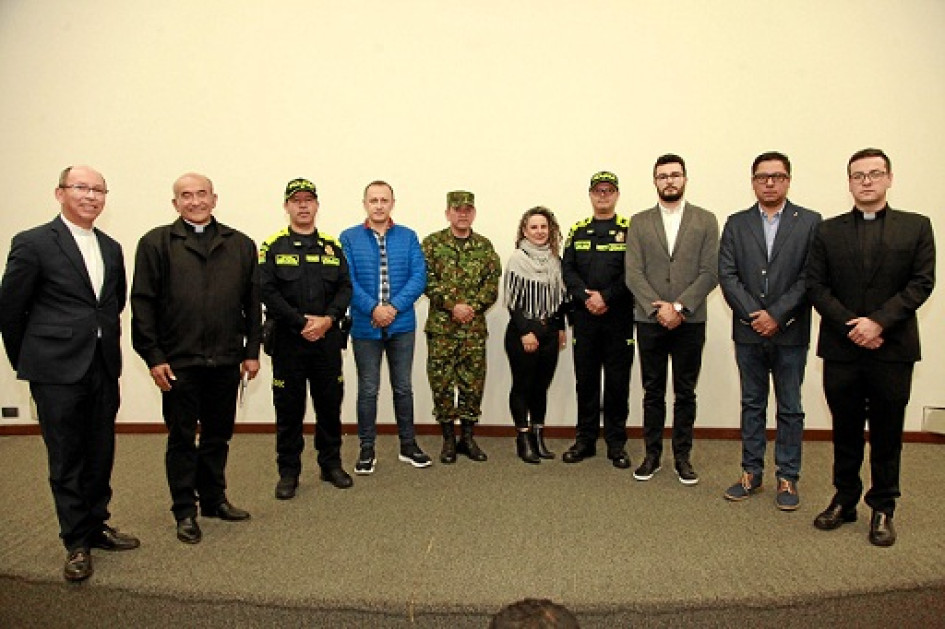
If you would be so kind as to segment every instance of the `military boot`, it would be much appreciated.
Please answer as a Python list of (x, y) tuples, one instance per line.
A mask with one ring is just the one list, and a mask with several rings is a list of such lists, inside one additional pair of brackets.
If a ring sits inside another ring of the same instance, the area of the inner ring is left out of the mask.
[(475, 423), (467, 420), (462, 420), (462, 435), (456, 446), (456, 453), (464, 455), (475, 461), (481, 462), (486, 461), (488, 457), (480, 448), (474, 439), (473, 434)]
[(451, 420), (440, 423), (443, 436), (443, 444), (440, 456), (441, 463), (446, 464), (452, 464), (456, 462), (457, 456), (457, 447), (453, 422)]
[(541, 459), (555, 459), (555, 454), (548, 449), (545, 443), (543, 434), (544, 428), (544, 424), (532, 424), (531, 429), (531, 435), (534, 441), (535, 451)]

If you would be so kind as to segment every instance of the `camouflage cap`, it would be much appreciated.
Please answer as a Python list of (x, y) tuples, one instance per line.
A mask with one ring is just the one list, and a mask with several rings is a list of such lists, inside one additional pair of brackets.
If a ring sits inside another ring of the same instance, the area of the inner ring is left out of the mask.
[(297, 178), (290, 181), (287, 185), (285, 191), (284, 200), (287, 201), (297, 192), (306, 191), (310, 192), (317, 198), (317, 191), (314, 183), (309, 180), (302, 178)]
[(593, 189), (596, 184), (603, 183), (609, 183), (613, 185), (615, 189), (619, 190), (618, 178), (614, 173), (607, 171), (599, 171), (593, 175), (590, 181), (589, 189)]
[(474, 194), (467, 191), (458, 190), (456, 191), (447, 192), (447, 203), (449, 207), (459, 207), (465, 205), (475, 207)]

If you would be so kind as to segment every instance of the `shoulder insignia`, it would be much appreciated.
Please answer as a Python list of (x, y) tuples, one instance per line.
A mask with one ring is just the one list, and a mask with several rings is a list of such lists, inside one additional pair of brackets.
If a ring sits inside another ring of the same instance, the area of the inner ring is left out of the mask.
[(274, 234), (268, 238), (263, 242), (261, 246), (267, 248), (280, 238), (288, 236), (289, 232), (288, 227), (285, 227)]

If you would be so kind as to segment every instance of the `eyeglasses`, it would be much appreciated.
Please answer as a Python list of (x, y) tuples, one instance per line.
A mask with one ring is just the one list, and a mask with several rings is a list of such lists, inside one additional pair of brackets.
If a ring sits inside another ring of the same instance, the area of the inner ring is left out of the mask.
[(763, 173), (759, 173), (752, 176), (752, 180), (757, 183), (762, 184), (767, 183), (769, 179), (775, 183), (783, 183), (790, 179), (790, 175), (783, 173), (775, 173), (771, 174)]
[(661, 183), (671, 180), (676, 180), (684, 178), (685, 174), (681, 172), (674, 172), (667, 174), (662, 174), (655, 176), (655, 180)]
[(875, 181), (881, 179), (887, 175), (886, 171), (875, 170), (867, 172), (854, 172), (850, 174), (849, 179), (857, 183), (860, 183), (867, 179), (871, 181)]
[(109, 191), (104, 188), (96, 186), (91, 187), (84, 184), (72, 184), (70, 185), (61, 185), (60, 188), (65, 189), (71, 189), (78, 193), (81, 196), (87, 196), (90, 192), (95, 196), (103, 196), (107, 195)]

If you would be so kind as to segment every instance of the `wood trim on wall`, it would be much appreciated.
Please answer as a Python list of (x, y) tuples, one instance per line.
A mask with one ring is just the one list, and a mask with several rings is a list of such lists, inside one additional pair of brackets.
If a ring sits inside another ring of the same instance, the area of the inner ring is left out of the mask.
[[(740, 441), (740, 430), (736, 428), (694, 428), (695, 439)], [(121, 423), (116, 425), (116, 434), (162, 434), (167, 431), (163, 423)], [(907, 443), (922, 443), (945, 444), (945, 435), (934, 433), (909, 431), (904, 433), (903, 441)], [(18, 424), (16, 425), (0, 425), (0, 436), (40, 435), (39, 424)], [(234, 433), (251, 434), (275, 434), (275, 427), (274, 423), (236, 423)], [(512, 438), (514, 434), (514, 426), (481, 425), (477, 427), (476, 434), (486, 437), (503, 437)], [(547, 426), (545, 432), (546, 437), (557, 439), (574, 439), (575, 429), (567, 426)], [(824, 429), (813, 429), (804, 431), (804, 441), (831, 441), (832, 430)], [(440, 435), (439, 427), (434, 424), (415, 424), (416, 434), (427, 436)], [(397, 427), (393, 424), (381, 424), (377, 426), (377, 433), (392, 435), (397, 434)], [(357, 435), (357, 424), (343, 424), (342, 428), (344, 435)], [(628, 432), (630, 439), (642, 439), (642, 427), (630, 427)], [(314, 434), (314, 425), (307, 423), (304, 428), (306, 434)], [(768, 440), (775, 439), (775, 431), (770, 429), (766, 431)], [(671, 439), (671, 428), (666, 428), (664, 438)]]

